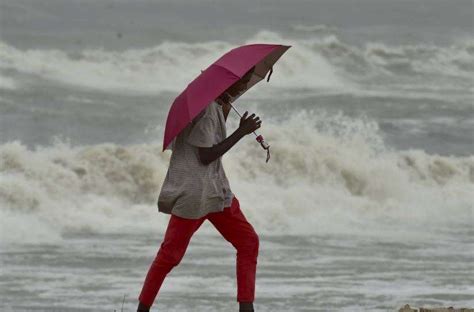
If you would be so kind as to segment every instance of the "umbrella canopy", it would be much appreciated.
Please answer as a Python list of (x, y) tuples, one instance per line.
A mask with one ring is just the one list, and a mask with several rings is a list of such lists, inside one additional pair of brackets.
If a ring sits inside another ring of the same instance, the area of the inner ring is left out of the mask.
[(178, 134), (205, 108), (228, 88), (243, 77), (254, 65), (255, 67), (254, 72), (245, 89), (239, 95), (234, 98), (234, 101), (254, 85), (263, 79), (270, 72), (267, 79), (268, 82), (273, 69), (273, 66), (276, 62), (291, 46), (271, 44), (251, 44), (238, 47), (231, 50), (225, 54), (205, 70), (187, 86), (185, 90), (175, 99), (169, 111), (165, 128), (163, 144), (163, 152)]

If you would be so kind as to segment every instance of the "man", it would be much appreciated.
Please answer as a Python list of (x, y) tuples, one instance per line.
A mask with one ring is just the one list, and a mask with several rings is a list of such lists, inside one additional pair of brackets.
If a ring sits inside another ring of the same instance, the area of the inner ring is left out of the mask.
[(225, 122), (231, 107), (228, 95), (235, 97), (243, 90), (250, 79), (255, 68), (253, 67), (243, 77), (224, 92), (194, 119), (172, 142), (172, 153), (168, 170), (158, 200), (158, 211), (171, 215), (164, 238), (159, 250), (149, 269), (139, 299), (138, 312), (149, 311), (166, 276), (172, 268), (178, 265), (184, 255), (191, 237), (207, 218), (216, 228), (237, 250), (236, 268), (237, 278), (237, 300), (239, 304), (239, 311), (254, 311), (253, 306), (255, 291), (255, 280), (259, 241), (259, 237), (240, 209), (239, 201), (232, 192), (221, 162), (221, 156), (246, 135), (250, 134), (261, 126), (260, 118), (254, 114), (247, 117), (247, 110), (242, 117), (237, 130), (227, 138)]

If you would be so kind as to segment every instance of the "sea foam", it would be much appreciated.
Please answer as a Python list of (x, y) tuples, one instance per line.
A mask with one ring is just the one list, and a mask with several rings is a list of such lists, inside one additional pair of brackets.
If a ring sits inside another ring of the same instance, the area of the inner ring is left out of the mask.
[[(242, 210), (260, 233), (275, 234), (279, 233), (308, 235), (326, 233), (401, 236), (422, 238), (427, 229), (446, 228), (453, 226), (468, 226), (474, 212), (474, 156), (462, 157), (430, 155), (421, 150), (394, 151), (386, 147), (376, 123), (369, 120), (350, 118), (342, 114), (330, 117), (321, 112), (301, 111), (281, 120), (266, 120), (262, 132), (271, 146), (272, 158), (265, 164), (265, 154), (252, 135), (244, 138), (223, 157), (223, 163), (233, 192), (239, 199)], [(161, 152), (162, 142), (123, 146), (110, 143), (85, 146), (72, 146), (68, 143), (60, 142), (31, 150), (17, 140), (0, 145), (0, 203), (2, 243), (19, 243), (39, 240), (47, 242), (60, 240), (62, 234), (70, 232), (102, 233), (165, 230), (169, 216), (157, 212), (156, 201), (168, 167), (170, 152)], [(235, 128), (237, 120), (230, 120), (229, 129)]]

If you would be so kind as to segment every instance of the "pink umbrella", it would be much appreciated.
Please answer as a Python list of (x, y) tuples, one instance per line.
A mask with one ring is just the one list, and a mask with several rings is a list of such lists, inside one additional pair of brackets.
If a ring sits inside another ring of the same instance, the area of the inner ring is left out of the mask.
[[(270, 72), (267, 78), (267, 83), (273, 71), (273, 66), (276, 62), (291, 46), (268, 44), (251, 44), (238, 47), (231, 50), (225, 54), (205, 70), (187, 86), (185, 90), (175, 99), (169, 111), (164, 134), (163, 152), (173, 140), (198, 114), (227, 89), (237, 81), (241, 79), (254, 65), (255, 70), (245, 89), (237, 96), (232, 99), (234, 101), (254, 85), (263, 79)], [(263, 139), (260, 135), (257, 139), (268, 152), (268, 145), (264, 145)]]

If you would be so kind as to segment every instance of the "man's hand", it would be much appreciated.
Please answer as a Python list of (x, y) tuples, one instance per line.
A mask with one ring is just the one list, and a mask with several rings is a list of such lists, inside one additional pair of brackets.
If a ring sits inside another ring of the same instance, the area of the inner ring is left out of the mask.
[(256, 129), (260, 128), (261, 124), (261, 120), (259, 120), (259, 117), (254, 115), (254, 113), (247, 118), (246, 117), (248, 113), (248, 111), (246, 111), (241, 118), (239, 128), (241, 132), (245, 135), (249, 134), (256, 130)]

